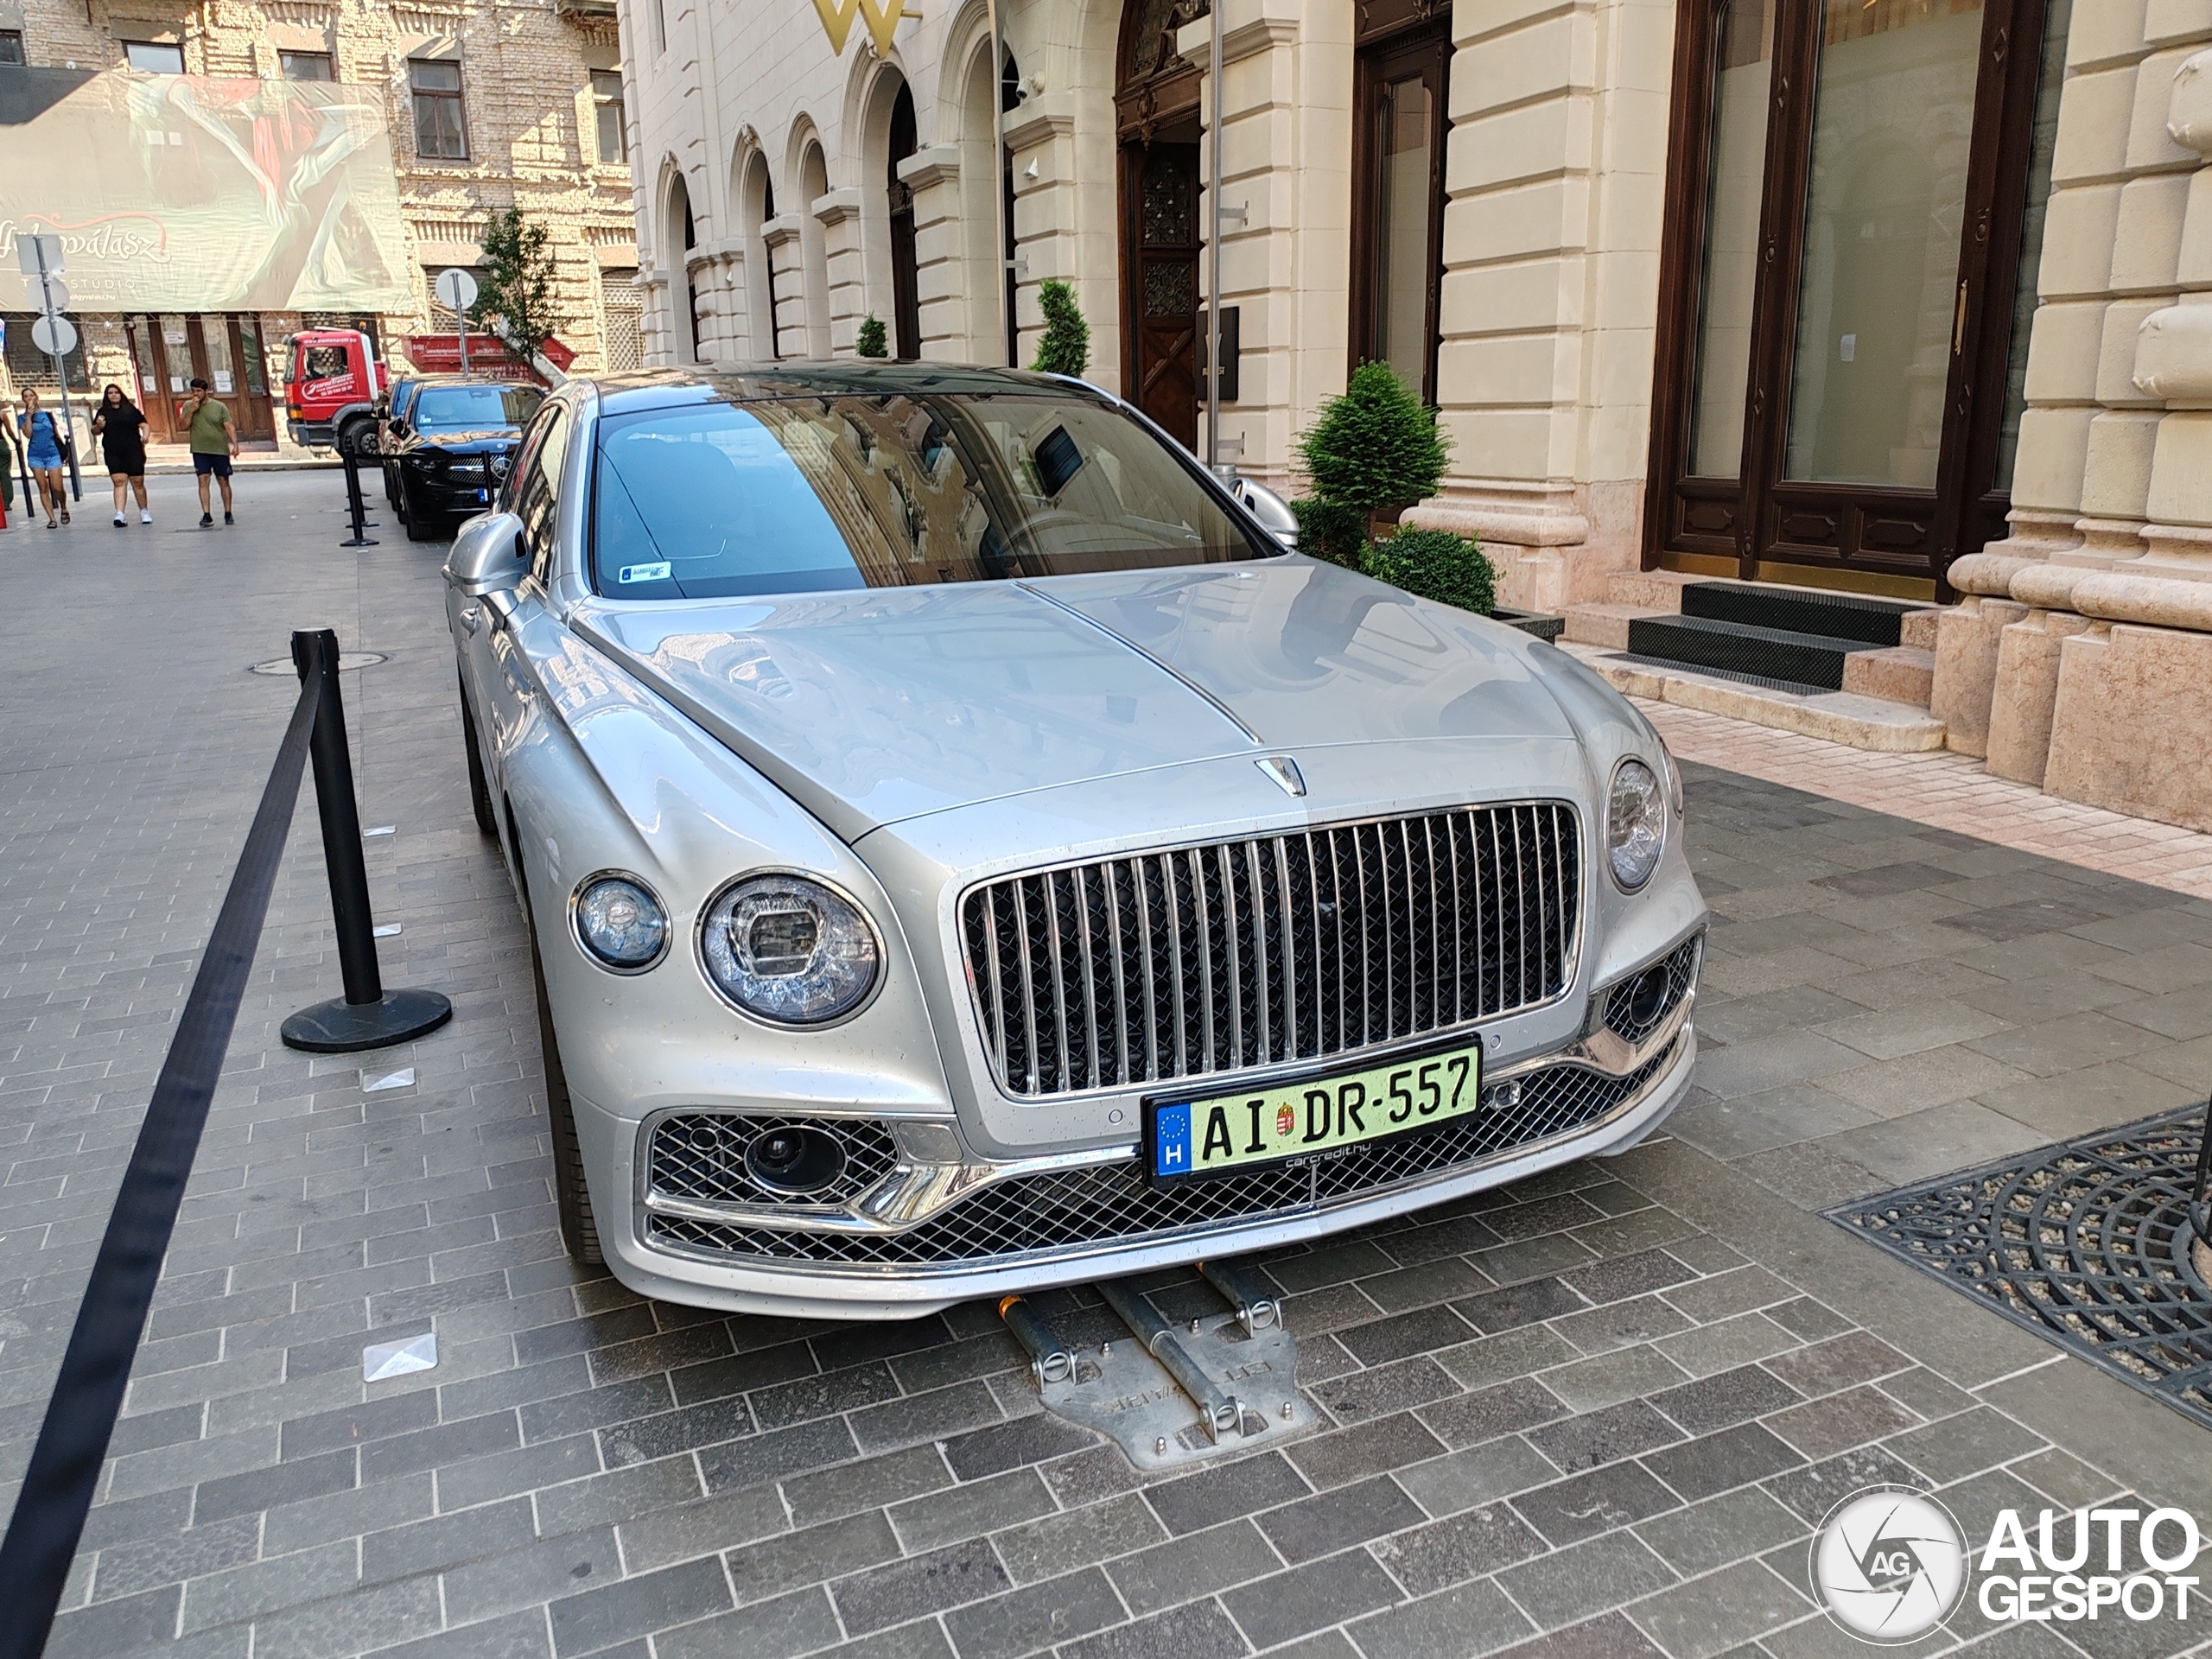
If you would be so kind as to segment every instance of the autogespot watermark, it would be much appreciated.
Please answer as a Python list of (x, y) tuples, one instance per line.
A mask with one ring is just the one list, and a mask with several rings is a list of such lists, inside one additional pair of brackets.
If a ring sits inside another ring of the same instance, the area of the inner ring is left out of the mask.
[(2164, 1618), (2188, 1621), (2195, 1609), (2199, 1580), (2191, 1572), (2202, 1542), (2195, 1517), (2178, 1509), (2098, 1508), (2069, 1511), (2041, 1510), (2031, 1525), (2014, 1509), (1999, 1510), (1977, 1560), (1951, 1513), (1932, 1497), (1912, 1488), (1876, 1485), (1853, 1494), (1832, 1509), (1814, 1536), (1808, 1565), (1811, 1585), (1831, 1618), (1855, 1637), (1882, 1645), (1912, 1642), (1947, 1622), (1968, 1602), (1969, 1580), (1977, 1567), (1981, 1578), (1973, 1601), (1985, 1618), (1999, 1623), (2097, 1620), (2101, 1614), (2141, 1623)]

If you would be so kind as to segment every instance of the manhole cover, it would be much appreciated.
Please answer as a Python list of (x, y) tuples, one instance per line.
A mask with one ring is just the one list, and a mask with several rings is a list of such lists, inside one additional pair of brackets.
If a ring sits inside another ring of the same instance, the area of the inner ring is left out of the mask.
[(2186, 1223), (2207, 1108), (2196, 1105), (1839, 1207), (1826, 1213), (1832, 1219), (2205, 1424), (2212, 1427), (2212, 1288), (2204, 1274), (2209, 1253)]
[[(255, 664), (248, 671), (255, 674), (294, 679), (298, 677), (298, 670), (289, 656)], [(381, 664), (389, 659), (385, 654), (374, 652), (352, 652), (340, 654), (338, 664), (340, 672), (359, 670)]]

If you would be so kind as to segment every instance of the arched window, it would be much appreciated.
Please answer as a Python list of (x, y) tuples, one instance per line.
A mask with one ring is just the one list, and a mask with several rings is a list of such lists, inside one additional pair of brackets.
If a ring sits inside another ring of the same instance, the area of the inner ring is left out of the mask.
[[(701, 361), (697, 295), (687, 256), (696, 246), (696, 230), (685, 178), (679, 170), (671, 175), (663, 241), (664, 249), (681, 249), (667, 262), (671, 266), (671, 323), (675, 334), (672, 355), (677, 364)], [(681, 305), (675, 303), (674, 286), (680, 282), (683, 290)]]
[(899, 176), (900, 163), (913, 155), (918, 146), (916, 115), (911, 88), (902, 83), (893, 105), (889, 125), (887, 184), (893, 309), (893, 352), (900, 361), (919, 359), (921, 343), (916, 220), (912, 188)]
[(820, 143), (810, 143), (803, 154), (799, 171), (803, 200), (799, 209), (803, 272), (803, 289), (808, 356), (825, 359), (831, 354), (827, 259), (822, 224), (814, 211), (814, 204), (829, 194), (825, 158)]

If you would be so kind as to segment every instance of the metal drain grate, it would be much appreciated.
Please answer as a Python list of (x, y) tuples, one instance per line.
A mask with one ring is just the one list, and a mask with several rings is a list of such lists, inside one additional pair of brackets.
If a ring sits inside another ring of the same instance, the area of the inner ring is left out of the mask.
[(1987, 1303), (2001, 1314), (2057, 1342), (2208, 1427), (2212, 1427), (2212, 1295), (2186, 1217), (2202, 1135), (2206, 1107), (2199, 1104), (1830, 1210), (1827, 1217)]

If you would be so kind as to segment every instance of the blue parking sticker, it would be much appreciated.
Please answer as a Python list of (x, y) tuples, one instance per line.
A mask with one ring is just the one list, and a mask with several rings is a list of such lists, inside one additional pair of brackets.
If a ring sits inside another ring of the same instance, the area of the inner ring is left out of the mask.
[(672, 564), (667, 561), (620, 567), (618, 574), (620, 582), (625, 584), (667, 580), (672, 576)]
[(1154, 1155), (1155, 1177), (1185, 1174), (1191, 1171), (1191, 1114), (1187, 1103), (1160, 1107), (1154, 1118)]

